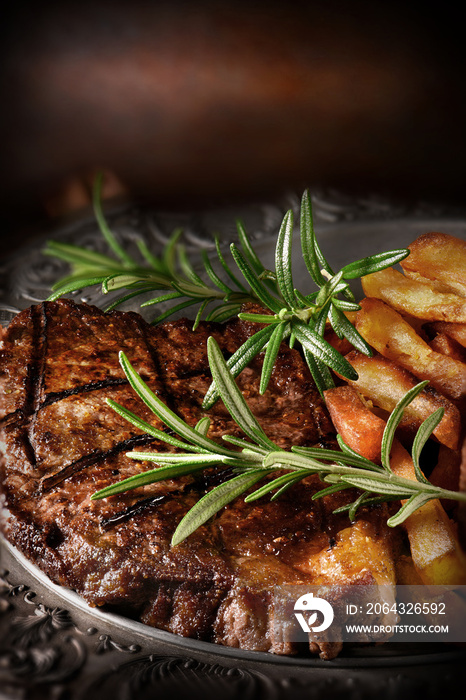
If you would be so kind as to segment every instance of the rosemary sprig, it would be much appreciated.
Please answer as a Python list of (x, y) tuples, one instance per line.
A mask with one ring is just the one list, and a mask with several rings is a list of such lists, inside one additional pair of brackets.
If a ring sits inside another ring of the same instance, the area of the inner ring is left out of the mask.
[[(346, 338), (361, 352), (370, 355), (371, 349), (347, 318), (346, 313), (359, 309), (349, 286), (350, 281), (393, 265), (406, 257), (409, 251), (402, 249), (371, 256), (346, 265), (336, 274), (323, 255), (315, 237), (309, 191), (305, 191), (301, 200), (300, 227), (301, 252), (312, 282), (318, 290), (304, 293), (295, 288), (292, 271), (292, 243), (295, 226), (292, 209), (286, 213), (278, 234), (275, 252), (275, 270), (267, 270), (260, 260), (241, 222), (237, 222), (239, 244), (231, 243), (230, 252), (237, 271), (233, 270), (222, 253), (219, 240), (215, 239), (218, 273), (205, 251), (202, 257), (204, 279), (195, 271), (180, 240), (181, 231), (175, 232), (159, 258), (152, 254), (143, 241), (139, 241), (139, 250), (145, 264), (138, 263), (121, 246), (107, 224), (101, 206), (101, 192), (102, 176), (96, 179), (93, 199), (96, 218), (112, 255), (104, 255), (73, 245), (51, 241), (43, 251), (71, 264), (71, 274), (56, 283), (49, 301), (91, 285), (100, 284), (104, 294), (127, 290), (105, 308), (110, 310), (131, 299), (155, 291), (162, 293), (140, 305), (144, 307), (170, 302), (171, 306), (155, 318), (153, 323), (157, 323), (191, 306), (198, 306), (194, 329), (203, 317), (208, 321), (224, 321), (236, 315), (241, 319), (256, 322), (265, 326), (243, 344), (227, 362), (235, 378), (259, 352), (265, 351), (260, 387), (261, 394), (266, 391), (281, 343), (286, 339), (292, 347), (297, 342), (301, 345), (307, 364), (320, 392), (333, 385), (331, 370), (348, 379), (357, 379), (355, 369), (323, 336), (328, 321), (340, 338)], [(204, 398), (204, 409), (210, 408), (220, 395), (215, 381)], [(241, 313), (242, 305), (248, 302), (261, 305), (264, 312)], [(238, 270), (244, 279), (238, 278)]]
[[(247, 439), (224, 436), (225, 442), (235, 445), (240, 451), (230, 449), (207, 438), (208, 422), (204, 417), (194, 429), (173, 413), (149, 388), (133, 368), (124, 353), (120, 353), (120, 363), (133, 389), (159, 419), (176, 432), (179, 438), (168, 435), (143, 422), (134, 414), (112, 400), (107, 400), (110, 406), (138, 428), (147, 427), (147, 432), (184, 451), (174, 453), (128, 452), (132, 458), (162, 465), (108, 486), (92, 495), (92, 499), (100, 499), (158, 481), (194, 473), (213, 466), (233, 469), (234, 475), (208, 492), (192, 507), (179, 523), (172, 537), (172, 546), (181, 542), (234, 499), (246, 493), (245, 501), (251, 501), (268, 495), (275, 499), (287, 488), (311, 474), (318, 474), (323, 482), (330, 485), (317, 492), (313, 498), (318, 498), (343, 489), (356, 488), (362, 491), (354, 502), (337, 510), (347, 510), (352, 520), (361, 505), (387, 500), (406, 500), (397, 513), (389, 518), (388, 525), (395, 526), (401, 523), (418, 508), (431, 499), (442, 498), (466, 501), (466, 493), (450, 491), (435, 486), (426, 479), (419, 468), (419, 456), (423, 446), (443, 416), (443, 408), (426, 419), (419, 429), (413, 445), (413, 458), (417, 480), (411, 480), (396, 475), (391, 468), (389, 456), (396, 429), (405, 408), (425, 386), (427, 382), (422, 382), (408, 392), (397, 405), (387, 421), (383, 442), (381, 466), (358, 455), (339, 438), (340, 450), (306, 447), (292, 447), (290, 451), (281, 450), (264, 432), (249, 408), (214, 338), (208, 340), (208, 355), (210, 368), (220, 395), (228, 411), (245, 434)], [(263, 479), (264, 484), (251, 491)]]

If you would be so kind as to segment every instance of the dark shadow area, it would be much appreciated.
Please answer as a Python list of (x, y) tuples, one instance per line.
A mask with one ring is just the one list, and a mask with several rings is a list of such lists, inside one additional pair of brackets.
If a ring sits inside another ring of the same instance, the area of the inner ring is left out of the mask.
[(460, 9), (455, 7), (393, 3), (181, 2), (108, 2), (97, 0), (92, 3), (15, 3), (4, 15), (1, 40), (2, 151), (0, 173), (0, 203), (4, 245), (16, 245), (11, 236), (25, 235), (64, 210), (75, 210), (86, 201), (91, 174), (101, 167), (113, 172), (117, 186), (110, 191), (159, 206), (178, 209), (249, 200), (307, 186), (332, 187), (350, 193), (377, 192), (412, 201), (419, 199), (462, 204), (466, 178), (465, 99)]

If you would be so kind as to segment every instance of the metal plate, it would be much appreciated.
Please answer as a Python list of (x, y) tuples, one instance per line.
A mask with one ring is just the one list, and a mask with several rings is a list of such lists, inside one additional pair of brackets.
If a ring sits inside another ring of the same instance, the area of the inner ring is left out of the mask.
[[(455, 678), (466, 658), (464, 649), (438, 645), (387, 645), (376, 647), (354, 646), (332, 662), (306, 657), (283, 657), (228, 648), (184, 638), (88, 606), (79, 596), (54, 584), (7, 543), (2, 542), (0, 566), (0, 698), (111, 698), (120, 699), (173, 696), (207, 697), (221, 693), (226, 697), (282, 698), (343, 697), (366, 698), (377, 694), (383, 698), (415, 697), (434, 698), (456, 687)], [(354, 259), (386, 249), (405, 246), (421, 233), (437, 229), (466, 239), (466, 214), (423, 207), (411, 211), (378, 198), (356, 201), (315, 191), (313, 195), (315, 225), (320, 244), (335, 268)], [(194, 260), (201, 249), (211, 250), (213, 235), (218, 234), (224, 246), (235, 237), (235, 220), (240, 216), (254, 240), (255, 248), (266, 266), (272, 266), (276, 231), (287, 207), (298, 211), (299, 199), (291, 195), (281, 203), (262, 203), (242, 209), (220, 210), (191, 214), (156, 213), (127, 206), (108, 211), (109, 222), (123, 244), (133, 249), (137, 237), (142, 235), (156, 254), (175, 227), (183, 225), (185, 242)], [(41, 254), (45, 237), (22, 249), (0, 263), (0, 320), (5, 325), (21, 309), (46, 298), (53, 282), (66, 272), (66, 266)], [(88, 214), (51, 233), (48, 237), (105, 250), (92, 214)], [(297, 245), (293, 261), (296, 284), (302, 289), (308, 276)], [(103, 305), (99, 291), (76, 293), (75, 300)]]

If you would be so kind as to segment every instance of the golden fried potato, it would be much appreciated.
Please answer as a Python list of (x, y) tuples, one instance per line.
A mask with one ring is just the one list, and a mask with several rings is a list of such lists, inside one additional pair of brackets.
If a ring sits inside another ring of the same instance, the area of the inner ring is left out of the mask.
[(446, 335), (454, 340), (462, 346), (466, 348), (466, 323), (458, 323), (437, 321), (427, 325), (427, 329), (428, 331)]
[[(429, 476), (429, 480), (435, 485), (448, 490), (455, 491), (459, 490), (459, 482), (461, 458), (461, 449), (451, 449), (443, 445), (441, 445), (439, 451), (436, 465)], [(446, 500), (441, 504), (449, 511), (456, 507), (456, 503), (452, 501)]]
[[(466, 585), (466, 559), (459, 544), (453, 525), (439, 500), (435, 499), (427, 503), (409, 516), (404, 524), (409, 539), (412, 561), (422, 583), (437, 585)], [(344, 441), (358, 453), (376, 462), (376, 451), (380, 460), (380, 448), (385, 422), (374, 414), (364, 403), (356, 390), (349, 386), (342, 386), (326, 390), (325, 398), (334, 424)], [(393, 443), (390, 458), (391, 468), (395, 474), (411, 480), (416, 480), (413, 462), (409, 454), (396, 438)]]
[(395, 566), (396, 566), (396, 574), (397, 584), (402, 585), (408, 585), (412, 586), (423, 585), (423, 582), (418, 572), (410, 555), (403, 554), (397, 558)]
[(349, 446), (363, 456), (376, 463), (380, 463), (381, 449), (381, 442), (386, 422), (370, 411), (366, 406), (357, 391), (350, 386), (344, 385), (324, 391), (325, 401), (335, 428)]
[[(425, 586), (426, 597), (426, 601), (444, 602), (449, 614), (449, 629), (452, 634), (454, 630), (458, 635), (462, 635), (466, 603), (461, 593), (443, 586), (439, 589), (435, 589)], [(421, 589), (412, 587), (423, 585), (423, 581), (417, 571), (411, 556), (403, 554), (396, 560), (396, 577), (398, 585), (410, 586), (410, 588), (404, 590), (403, 600), (415, 603), (420, 602), (420, 597)], [(422, 615), (429, 623), (434, 625), (438, 623), (438, 619), (429, 604), (422, 607)]]
[(465, 363), (466, 361), (466, 349), (451, 337), (444, 333), (438, 333), (429, 343), (430, 347), (435, 351), (448, 356)]
[(420, 379), (427, 379), (442, 394), (453, 401), (461, 399), (466, 396), (466, 365), (458, 360), (436, 352), (421, 338), (407, 321), (396, 311), (382, 301), (374, 298), (366, 298), (361, 301), (361, 309), (357, 312), (356, 327), (359, 332), (372, 347), (385, 357), (392, 360), (411, 372)]
[[(327, 321), (324, 332), (324, 339), (336, 349), (339, 353), (343, 355), (349, 352), (354, 347), (346, 337), (340, 338), (333, 329), (329, 321)], [(354, 325), (356, 318), (356, 311), (344, 312), (344, 313), (348, 320)]]
[(340, 354), (344, 355), (350, 351), (353, 347), (351, 343), (345, 338), (339, 338), (335, 332), (332, 328), (326, 328), (324, 335), (324, 339), (337, 350)]
[[(354, 350), (345, 356), (358, 374), (358, 380), (346, 380), (348, 384), (357, 390), (364, 398), (369, 400), (376, 406), (388, 412), (392, 411), (400, 399), (420, 381), (410, 372), (391, 360), (386, 358), (379, 354), (369, 357), (358, 351)], [(461, 427), (461, 416), (457, 407), (450, 401), (432, 387), (427, 387), (406, 407), (400, 427), (405, 430), (408, 434), (413, 435), (423, 421), (438, 408), (443, 408), (445, 412), (442, 420), (434, 431), (434, 435), (438, 441), (452, 449), (456, 449), (459, 443)]]
[(409, 247), (410, 255), (401, 262), (405, 274), (415, 279), (431, 280), (439, 290), (450, 290), (466, 298), (466, 241), (444, 233), (433, 232), (420, 235)]
[[(466, 585), (466, 558), (461, 548), (456, 534), (454, 525), (448, 516), (439, 500), (435, 499), (430, 501), (411, 514), (404, 523), (409, 540), (412, 559), (415, 567), (423, 583), (433, 585)], [(399, 476), (410, 479), (415, 479), (414, 465), (409, 454), (395, 438), (392, 448), (390, 458), (392, 471)]]
[(407, 277), (394, 268), (389, 268), (373, 273), (362, 278), (363, 291), (367, 297), (374, 297), (382, 300), (401, 313), (430, 321), (466, 322), (466, 299), (455, 294), (440, 292), (432, 288), (428, 281), (423, 282)]
[[(465, 552), (466, 550), (466, 503), (459, 501), (456, 515), (457, 519), (459, 540)], [(460, 469), (459, 478), (459, 491), (466, 492), (466, 438), (465, 436), (461, 448), (461, 457), (459, 471)]]
[(464, 437), (461, 448), (460, 474), (459, 479), (459, 487), (460, 491), (466, 491), (466, 437)]

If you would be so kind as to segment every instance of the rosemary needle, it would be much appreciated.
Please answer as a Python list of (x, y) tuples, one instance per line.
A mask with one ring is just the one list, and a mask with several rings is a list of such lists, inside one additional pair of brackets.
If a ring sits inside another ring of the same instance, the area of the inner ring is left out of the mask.
[[(319, 247), (313, 225), (311, 199), (307, 189), (302, 196), (299, 227), (301, 251), (314, 290), (299, 290), (293, 285), (292, 248), (295, 224), (292, 210), (287, 211), (277, 235), (274, 270), (266, 270), (241, 222), (237, 223), (239, 243), (229, 247), (235, 270), (222, 253), (219, 241), (215, 239), (216, 261), (203, 254), (203, 278), (193, 267), (181, 241), (181, 230), (175, 231), (159, 258), (141, 240), (138, 245), (142, 260), (137, 261), (125, 251), (108, 225), (101, 206), (102, 175), (96, 177), (93, 198), (96, 219), (109, 249), (108, 255), (65, 243), (50, 241), (43, 252), (69, 263), (71, 273), (54, 284), (50, 301), (92, 285), (101, 285), (102, 294), (122, 292), (106, 310), (143, 294), (157, 292), (156, 296), (142, 305), (146, 307), (168, 302), (173, 305), (154, 319), (154, 324), (187, 307), (198, 305), (194, 329), (205, 315), (206, 321), (223, 321), (236, 315), (241, 319), (256, 322), (261, 326), (226, 362), (214, 338), (208, 338), (208, 354), (213, 382), (204, 399), (203, 408), (208, 409), (220, 397), (247, 439), (225, 437), (225, 441), (240, 449), (233, 450), (208, 438), (209, 419), (203, 419), (193, 429), (171, 411), (153, 394), (121, 352), (120, 363), (133, 389), (149, 407), (179, 438), (157, 430), (124, 407), (108, 399), (109, 405), (129, 422), (177, 448), (179, 453), (128, 453), (136, 460), (153, 461), (160, 466), (108, 486), (92, 495), (92, 499), (100, 499), (168, 478), (184, 476), (216, 465), (234, 474), (209, 491), (191, 508), (178, 525), (172, 539), (172, 545), (178, 544), (230, 502), (242, 495), (249, 501), (269, 495), (273, 500), (291, 485), (311, 474), (318, 474), (326, 486), (313, 496), (318, 498), (342, 489), (357, 488), (361, 492), (354, 502), (337, 510), (347, 510), (351, 519), (362, 505), (374, 502), (400, 500), (406, 501), (388, 521), (390, 527), (402, 523), (411, 513), (431, 499), (441, 498), (466, 501), (466, 494), (436, 487), (425, 478), (419, 466), (420, 452), (443, 415), (435, 412), (422, 423), (414, 441), (412, 451), (416, 480), (399, 477), (390, 468), (390, 453), (396, 429), (405, 408), (426, 384), (422, 381), (400, 401), (388, 419), (382, 442), (382, 465), (377, 465), (358, 455), (339, 439), (340, 450), (296, 447), (284, 452), (264, 433), (236, 385), (235, 378), (259, 352), (265, 352), (259, 392), (265, 393), (282, 342), (299, 343), (310, 371), (321, 394), (333, 384), (331, 369), (346, 378), (355, 378), (354, 368), (323, 337), (327, 321), (340, 338), (345, 338), (361, 352), (370, 355), (371, 349), (347, 318), (346, 313), (359, 308), (349, 287), (349, 281), (394, 265), (409, 255), (407, 249), (389, 251), (354, 261), (335, 273)], [(260, 305), (262, 310), (240, 313), (245, 303)], [(267, 477), (266, 483), (253, 488)]]
[[(288, 451), (281, 450), (263, 431), (252, 413), (235, 381), (214, 338), (210, 337), (208, 341), (209, 364), (221, 397), (229, 413), (247, 436), (246, 440), (225, 437), (226, 442), (234, 443), (240, 450), (230, 450), (206, 437), (207, 424), (205, 420), (193, 428), (176, 416), (154, 395), (131, 365), (124, 353), (120, 353), (120, 363), (133, 389), (159, 419), (176, 431), (185, 442), (185, 451), (164, 453), (131, 452), (127, 455), (137, 460), (156, 462), (159, 466), (110, 485), (92, 495), (93, 500), (100, 499), (158, 481), (197, 472), (215, 465), (230, 470), (234, 467), (234, 475), (212, 489), (197, 502), (180, 521), (172, 537), (172, 546), (179, 544), (226, 505), (245, 493), (248, 501), (270, 495), (273, 500), (288, 484), (293, 484), (312, 474), (319, 474), (321, 480), (329, 485), (314, 495), (316, 499), (334, 491), (355, 487), (362, 490), (354, 502), (337, 510), (347, 510), (352, 519), (361, 505), (384, 500), (407, 500), (387, 522), (391, 526), (399, 525), (418, 508), (430, 500), (440, 498), (466, 501), (466, 493), (450, 491), (433, 485), (424, 476), (419, 467), (420, 451), (443, 415), (441, 410), (426, 419), (419, 428), (413, 447), (416, 481), (398, 476), (391, 470), (389, 456), (396, 429), (405, 408), (425, 386), (427, 382), (420, 382), (401, 399), (389, 417), (383, 439), (382, 464), (378, 465), (358, 455), (340, 440), (341, 450), (328, 450), (320, 448), (293, 447)], [(109, 399), (110, 405), (137, 427), (142, 427), (139, 418)], [(173, 445), (174, 438), (158, 431), (159, 438)], [(250, 492), (261, 480), (276, 475), (254, 491)]]
[[(292, 271), (292, 248), (295, 225), (292, 209), (286, 212), (277, 235), (274, 270), (266, 269), (260, 260), (242, 223), (237, 221), (239, 243), (230, 246), (232, 262), (228, 262), (221, 250), (219, 240), (215, 240), (216, 260), (211, 260), (205, 253), (202, 257), (203, 277), (195, 271), (181, 242), (181, 230), (175, 231), (159, 258), (155, 256), (141, 239), (139, 246), (142, 261), (135, 261), (122, 247), (108, 225), (101, 206), (101, 192), (102, 180), (100, 175), (96, 180), (93, 199), (97, 222), (109, 248), (109, 256), (85, 248), (54, 241), (48, 243), (43, 253), (59, 258), (71, 266), (70, 274), (54, 284), (49, 301), (99, 283), (103, 294), (122, 292), (106, 309), (111, 310), (126, 301), (151, 292), (158, 292), (153, 298), (142, 303), (145, 308), (165, 302), (172, 305), (153, 319), (155, 324), (193, 305), (198, 307), (194, 323), (195, 329), (203, 317), (208, 321), (222, 322), (234, 316), (261, 324), (260, 329), (241, 346), (230, 359), (228, 365), (234, 376), (238, 375), (259, 352), (266, 351), (259, 391), (265, 393), (282, 342), (301, 345), (306, 362), (320, 392), (333, 385), (331, 369), (347, 379), (356, 379), (355, 371), (343, 356), (323, 337), (327, 319), (340, 338), (345, 338), (361, 352), (370, 355), (371, 349), (348, 319), (345, 312), (358, 309), (349, 286), (349, 281), (386, 268), (404, 259), (410, 251), (401, 249), (378, 254), (350, 263), (335, 274), (323, 255), (316, 239), (313, 225), (311, 199), (307, 189), (302, 196), (299, 228), (301, 251), (314, 291), (295, 289)], [(215, 382), (205, 396), (203, 407), (209, 409), (218, 398), (219, 392)], [(264, 311), (240, 313), (245, 303), (260, 305)]]

